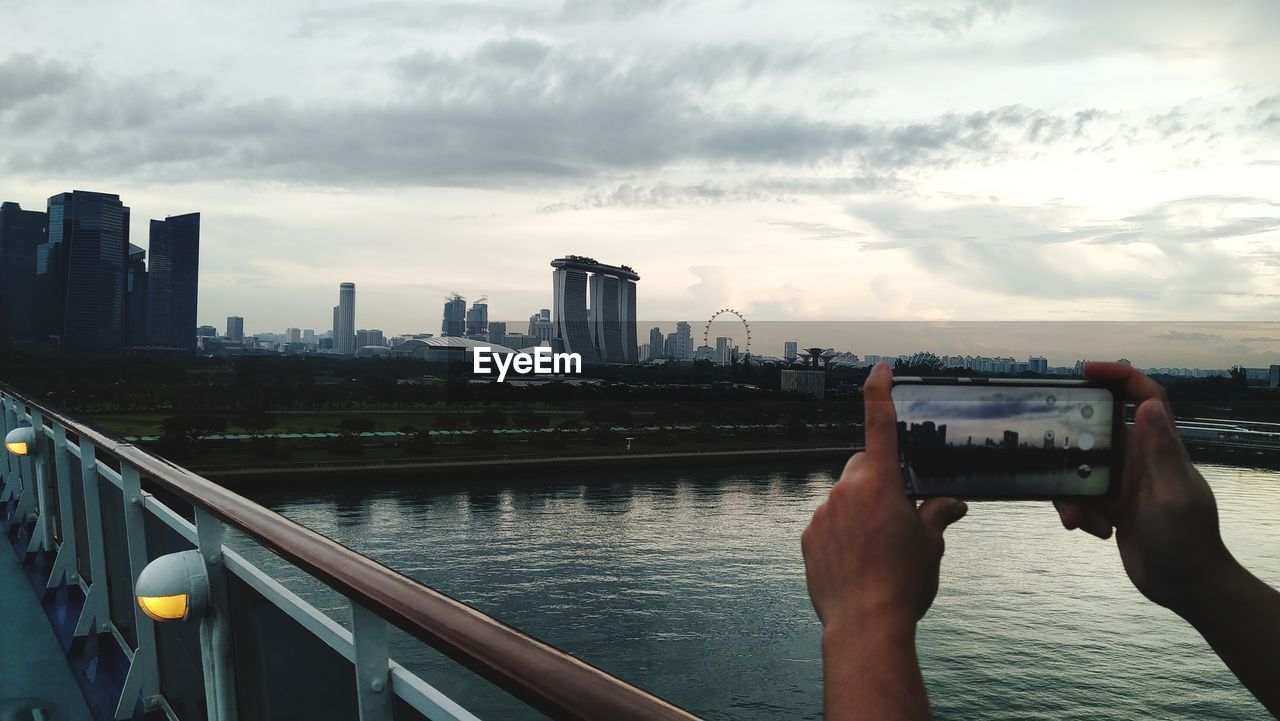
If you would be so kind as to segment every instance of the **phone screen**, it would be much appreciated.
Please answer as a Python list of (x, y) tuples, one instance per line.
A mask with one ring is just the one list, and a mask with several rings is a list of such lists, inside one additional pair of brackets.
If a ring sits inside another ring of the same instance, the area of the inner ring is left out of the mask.
[(1117, 405), (1109, 389), (1079, 386), (1007, 386), (980, 384), (920, 384), (895, 385), (892, 392), (897, 418), (899, 453), (908, 495), (1004, 498), (1037, 498), (1107, 494), (1116, 468), (1113, 441)]

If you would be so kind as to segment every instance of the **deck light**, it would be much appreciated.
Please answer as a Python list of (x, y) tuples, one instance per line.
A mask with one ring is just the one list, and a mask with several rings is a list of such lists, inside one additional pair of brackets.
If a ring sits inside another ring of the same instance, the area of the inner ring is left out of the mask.
[(138, 602), (143, 612), (155, 621), (183, 620), (201, 617), (207, 605), (209, 596), (209, 586), (204, 564), (199, 551), (191, 550), (166, 555), (152, 560), (139, 575), (135, 590)]
[(33, 428), (29, 426), (25, 426), (14, 429), (5, 436), (5, 447), (8, 452), (17, 456), (26, 456), (31, 454), (36, 445), (36, 436)]

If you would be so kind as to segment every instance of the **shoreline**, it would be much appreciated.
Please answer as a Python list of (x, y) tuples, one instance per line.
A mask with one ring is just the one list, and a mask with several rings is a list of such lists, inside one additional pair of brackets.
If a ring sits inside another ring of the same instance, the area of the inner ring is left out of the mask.
[[(429, 459), (399, 461), (382, 459), (327, 461), (307, 464), (251, 465), (224, 467), (194, 465), (190, 470), (230, 488), (293, 487), (298, 476), (308, 477), (323, 485), (342, 477), (373, 471), (383, 480), (420, 479), (434, 471), (447, 471), (450, 476), (481, 476), (488, 472), (582, 470), (596, 464), (627, 464), (639, 467), (674, 465), (733, 465), (760, 461), (842, 460), (863, 449), (860, 444), (815, 447), (685, 451), (529, 457), (511, 456), (453, 461)], [(1188, 450), (1193, 462), (1207, 462), (1233, 466), (1280, 469), (1280, 453), (1258, 449), (1229, 449), (1189, 445)]]
[(615, 464), (622, 462), (638, 466), (684, 465), (746, 462), (756, 460), (806, 460), (843, 459), (862, 449), (860, 445), (799, 448), (741, 449), (718, 451), (699, 451), (536, 457), (512, 457), (451, 461), (427, 460), (403, 461), (370, 460), (361, 462), (339, 461), (297, 465), (220, 467), (193, 465), (189, 470), (233, 489), (244, 484), (285, 486), (296, 476), (322, 477), (326, 480), (334, 476), (376, 471), (380, 479), (402, 479), (408, 477), (420, 477), (425, 472), (445, 470), (452, 476), (459, 474), (475, 475), (490, 471), (575, 469), (601, 463)]

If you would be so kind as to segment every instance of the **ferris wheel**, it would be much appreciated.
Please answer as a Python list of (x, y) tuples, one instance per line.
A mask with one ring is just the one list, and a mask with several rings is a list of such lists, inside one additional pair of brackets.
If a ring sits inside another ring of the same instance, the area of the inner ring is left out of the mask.
[(730, 308), (722, 308), (714, 313), (706, 323), (704, 327), (704, 332), (703, 347), (710, 347), (710, 331), (712, 323), (716, 321), (721, 315), (730, 315), (736, 317), (741, 323), (743, 327), (745, 335), (745, 342), (742, 347), (743, 353), (743, 361), (750, 360), (751, 333), (750, 326), (746, 318), (737, 310)]

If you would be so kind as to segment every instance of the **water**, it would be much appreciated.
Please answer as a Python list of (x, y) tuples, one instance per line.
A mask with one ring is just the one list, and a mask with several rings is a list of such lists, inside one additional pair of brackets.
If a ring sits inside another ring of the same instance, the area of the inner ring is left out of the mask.
[[(826, 466), (629, 472), (613, 467), (591, 476), (510, 479), (506, 486), (440, 485), (432, 492), (387, 488), (355, 493), (258, 495), (258, 501), (337, 540), (710, 719), (821, 718), (820, 630), (806, 595), (798, 538), (813, 510), (828, 492), (834, 475)], [(918, 634), (921, 662), (937, 716), (943, 719), (1253, 719), (1267, 716), (1190, 627), (1140, 596), (1124, 575), (1114, 544), (1062, 529), (1049, 503), (973, 503), (969, 517), (950, 529), (939, 595)], [(1272, 585), (1280, 583), (1280, 474), (1263, 470), (1202, 466), (1218, 497), (1224, 535), (1237, 558)], [(487, 720), (537, 716), (407, 637), (394, 643), (395, 657)], [(346, 623), (342, 600), (249, 549), (291, 586)]]

